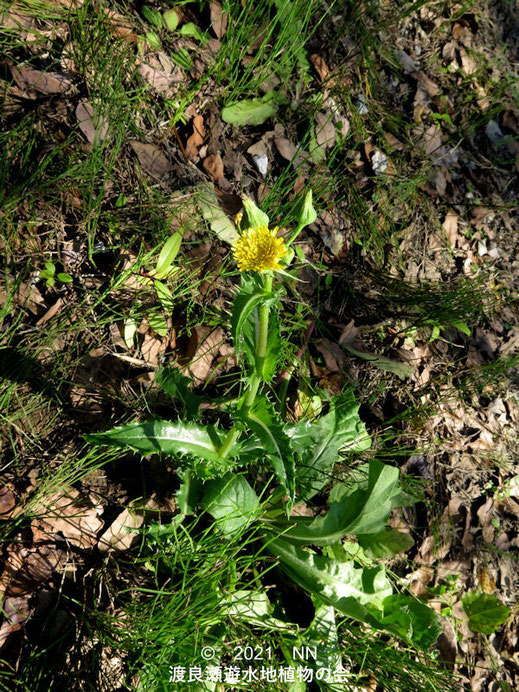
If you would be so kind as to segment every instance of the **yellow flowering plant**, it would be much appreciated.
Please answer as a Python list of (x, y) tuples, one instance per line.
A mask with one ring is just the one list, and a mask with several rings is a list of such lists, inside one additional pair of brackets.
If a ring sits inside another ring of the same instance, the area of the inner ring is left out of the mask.
[[(172, 368), (158, 369), (155, 380), (165, 392), (181, 403), (182, 416), (176, 421), (157, 419), (133, 423), (88, 436), (90, 442), (133, 449), (143, 454), (158, 453), (173, 460), (181, 483), (176, 499), (180, 510), (172, 525), (185, 527), (189, 517), (201, 509), (212, 516), (223, 539), (234, 540), (259, 524), (265, 551), (273, 555), (289, 576), (312, 595), (317, 610), (347, 617), (391, 633), (424, 650), (432, 645), (439, 631), (435, 613), (415, 599), (394, 592), (384, 567), (376, 561), (411, 547), (410, 537), (386, 526), (391, 509), (406, 502), (399, 484), (399, 470), (374, 459), (359, 468), (348, 484), (337, 484), (328, 494), (328, 510), (314, 518), (290, 516), (294, 502), (309, 502), (325, 489), (342, 454), (367, 450), (371, 444), (351, 389), (329, 400), (326, 412), (313, 421), (286, 422), (272, 401), (274, 377), (281, 364), (282, 345), (279, 310), (283, 295), (282, 279), (293, 256), (290, 246), (302, 229), (316, 218), (310, 191), (305, 199), (297, 228), (290, 232), (269, 227), (269, 218), (248, 198), (243, 199), (243, 211), (237, 220), (238, 237), (231, 250), (241, 277), (233, 301), (230, 328), (238, 363), (242, 369), (242, 391), (237, 399), (225, 404), (218, 423), (205, 421), (201, 409), (202, 398), (191, 391), (188, 379)], [(272, 476), (266, 487), (258, 488), (258, 467)], [(353, 536), (358, 544), (351, 550)]]

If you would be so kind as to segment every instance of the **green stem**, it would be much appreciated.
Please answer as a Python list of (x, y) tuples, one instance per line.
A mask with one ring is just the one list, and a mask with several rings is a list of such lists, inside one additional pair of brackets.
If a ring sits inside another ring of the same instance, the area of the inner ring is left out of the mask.
[[(242, 413), (246, 416), (252, 407), (254, 403), (259, 387), (262, 381), (261, 375), (267, 351), (269, 314), (270, 307), (264, 304), (260, 306), (259, 323), (259, 330), (256, 344), (255, 361), (255, 371), (250, 379), (248, 388), (241, 407)], [(234, 443), (241, 432), (233, 426), (227, 435), (219, 451), (220, 455), (225, 458)], [(265, 292), (270, 293), (272, 289), (273, 276), (269, 273), (265, 278)]]
[(222, 458), (226, 458), (226, 457), (235, 441), (236, 441), (240, 433), (240, 430), (233, 426), (228, 432), (224, 441), (219, 451), (219, 453)]
[[(260, 385), (262, 381), (262, 372), (267, 352), (269, 313), (270, 309), (268, 305), (264, 304), (260, 306), (259, 323), (259, 330), (256, 344), (255, 363), (255, 372), (252, 376), (249, 385), (242, 407), (242, 412), (246, 415), (253, 405)], [(272, 289), (273, 276), (269, 273), (265, 279), (265, 292), (270, 293)]]

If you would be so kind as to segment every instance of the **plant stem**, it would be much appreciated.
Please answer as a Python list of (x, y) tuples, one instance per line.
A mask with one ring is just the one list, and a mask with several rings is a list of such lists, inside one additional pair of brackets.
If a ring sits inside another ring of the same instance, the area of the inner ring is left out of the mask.
[[(256, 344), (255, 363), (255, 372), (251, 378), (248, 390), (242, 406), (242, 412), (246, 415), (254, 403), (262, 379), (261, 375), (267, 351), (269, 313), (270, 309), (268, 305), (263, 304), (260, 306), (259, 323), (259, 330)], [(267, 293), (271, 293), (273, 277), (270, 273), (265, 279), (265, 289)]]
[[(267, 351), (268, 338), (269, 306), (264, 304), (260, 306), (259, 323), (259, 330), (256, 344), (255, 361), (255, 371), (250, 379), (249, 384), (241, 409), (242, 413), (246, 416), (253, 405), (260, 385), (262, 381), (261, 375)], [(220, 454), (224, 459), (239, 435), (240, 431), (234, 425), (227, 435), (219, 451)], [(265, 289), (267, 293), (271, 293), (273, 277), (270, 274), (265, 277)]]
[(228, 431), (228, 432), (222, 445), (219, 451), (219, 453), (222, 458), (226, 458), (226, 457), (230, 450), (232, 446), (235, 442), (241, 431), (234, 426)]

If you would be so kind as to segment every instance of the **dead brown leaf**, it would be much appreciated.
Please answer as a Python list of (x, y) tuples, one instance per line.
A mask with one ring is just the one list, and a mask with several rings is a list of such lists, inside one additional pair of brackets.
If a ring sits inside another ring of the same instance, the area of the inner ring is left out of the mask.
[(274, 143), (279, 153), (285, 160), (289, 161), (293, 160), (297, 150), (297, 148), (291, 141), (286, 138), (282, 137), (283, 138), (274, 138)]
[(204, 141), (204, 120), (202, 115), (195, 115), (193, 119), (193, 134), (188, 138), (185, 150), (188, 158), (194, 159), (198, 156), (199, 150)]
[(11, 72), (18, 87), (23, 90), (33, 90), (44, 95), (61, 94), (71, 91), (72, 86), (72, 81), (64, 75), (57, 73), (48, 73), (29, 67), (23, 67), (11, 66)]
[(122, 551), (128, 550), (139, 537), (139, 535), (135, 530), (142, 526), (144, 519), (143, 513), (127, 507), (123, 512), (121, 512), (107, 530), (101, 535), (98, 545), (98, 549), (102, 552)]
[(159, 358), (161, 354), (165, 352), (167, 346), (167, 342), (160, 339), (148, 333), (147, 333), (144, 338), (141, 348), (142, 357), (145, 363), (155, 366), (159, 366)]
[(316, 116), (316, 139), (318, 144), (327, 148), (332, 148), (335, 142), (336, 131), (331, 117), (324, 113), (319, 112)]
[(158, 146), (148, 143), (144, 143), (134, 140), (130, 140), (129, 143), (135, 153), (144, 172), (157, 179), (163, 179), (167, 177), (173, 169), (172, 164)]
[(20, 630), (24, 624), (32, 614), (33, 610), (29, 605), (29, 599), (25, 597), (13, 597), (4, 599), (2, 604), (3, 622), (0, 628), (0, 650), (8, 641), (11, 635)]
[(174, 64), (166, 53), (161, 51), (155, 56), (148, 56), (146, 62), (140, 61), (138, 67), (138, 72), (145, 81), (157, 91), (168, 96), (172, 96), (172, 85), (181, 81), (184, 79), (184, 74), (180, 67)]
[(222, 6), (217, 0), (211, 0), (210, 7), (211, 27), (217, 38), (220, 39), (225, 35), (227, 29), (228, 19), (227, 13), (223, 11)]
[(7, 596), (20, 596), (30, 593), (41, 585), (45, 581), (63, 564), (65, 557), (65, 552), (60, 548), (53, 545), (36, 545), (28, 547), (20, 543), (14, 543), (8, 547), (3, 571), (0, 577), (0, 590)]
[(330, 71), (324, 59), (321, 55), (317, 54), (312, 54), (309, 59), (317, 73), (320, 80), (322, 82), (326, 81), (330, 75)]
[(5, 486), (0, 489), (0, 519), (8, 519), (11, 515), (11, 513), (14, 508), (16, 504), (16, 500), (13, 491)]
[(60, 297), (45, 313), (42, 317), (40, 317), (36, 323), (37, 326), (41, 326), (48, 322), (53, 317), (60, 312), (64, 304), (64, 299)]
[(450, 209), (447, 213), (442, 225), (444, 231), (451, 246), (451, 247), (455, 247), (458, 235), (458, 232), (457, 234), (459, 215), (455, 212)]
[(205, 158), (203, 162), (203, 166), (209, 176), (213, 181), (221, 183), (224, 177), (224, 168), (223, 161), (219, 153), (215, 153), (217, 154), (212, 154)]
[(209, 375), (214, 358), (218, 355), (224, 339), (224, 333), (222, 329), (218, 328), (213, 331), (208, 327), (196, 328), (196, 334), (198, 341), (198, 345), (190, 363), (184, 370), (184, 374), (190, 374), (196, 380), (201, 381), (205, 381)]
[(70, 488), (64, 488), (61, 492), (55, 493), (42, 499), (36, 511), (39, 515), (31, 523), (35, 543), (55, 538), (57, 533), (61, 533), (70, 544), (80, 548), (92, 548), (97, 541), (96, 535), (104, 524), (99, 517), (96, 508), (87, 505), (77, 490)]
[(76, 117), (81, 131), (91, 145), (99, 144), (105, 140), (108, 134), (109, 128), (109, 120), (104, 116), (99, 116), (89, 101), (85, 100), (81, 100), (76, 108)]
[(341, 370), (346, 359), (344, 354), (339, 345), (327, 339), (322, 339), (315, 343), (315, 347), (322, 355), (326, 366), (330, 372), (337, 372)]

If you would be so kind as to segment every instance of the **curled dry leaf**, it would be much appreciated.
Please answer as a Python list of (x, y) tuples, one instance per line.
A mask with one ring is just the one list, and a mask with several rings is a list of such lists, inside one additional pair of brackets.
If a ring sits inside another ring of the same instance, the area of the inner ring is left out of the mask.
[(62, 549), (53, 545), (35, 545), (29, 548), (20, 543), (16, 543), (8, 546), (4, 569), (0, 577), (0, 590), (7, 596), (12, 596), (16, 597), (31, 593), (50, 577), (64, 563), (65, 553)]
[(3, 617), (4, 619), (0, 629), (0, 651), (12, 634), (20, 630), (23, 625), (29, 618), (32, 614), (32, 609), (29, 605), (29, 599), (24, 597), (11, 597), (4, 600), (2, 604)]
[(309, 59), (317, 73), (319, 78), (322, 83), (327, 80), (330, 75), (330, 71), (323, 57), (318, 54), (312, 54)]
[(59, 532), (72, 545), (81, 548), (92, 548), (97, 541), (96, 535), (102, 527), (103, 523), (99, 518), (95, 507), (87, 506), (80, 496), (79, 492), (72, 488), (67, 488), (60, 492), (43, 498), (36, 510), (38, 516), (31, 522), (31, 526), (35, 542), (46, 541), (54, 538)]
[(173, 169), (172, 164), (159, 147), (153, 144), (144, 143), (134, 140), (130, 140), (130, 144), (135, 153), (144, 172), (157, 179), (165, 179)]
[(76, 116), (80, 130), (86, 138), (90, 145), (101, 144), (107, 137), (109, 128), (109, 123), (107, 118), (103, 116), (99, 116), (92, 105), (87, 100), (81, 100), (76, 109)]
[(224, 177), (224, 168), (222, 159), (219, 153), (209, 155), (209, 156), (205, 158), (203, 162), (203, 166), (210, 178), (214, 181), (221, 183)]
[(123, 551), (129, 549), (138, 538), (138, 533), (134, 530), (141, 527), (143, 522), (143, 514), (136, 511), (131, 508), (127, 508), (120, 514), (106, 531), (101, 535), (98, 545), (98, 549), (102, 552)]
[(316, 139), (318, 144), (327, 148), (331, 148), (335, 143), (335, 137), (336, 133), (335, 128), (330, 116), (329, 116), (324, 113), (317, 113), (316, 118)]
[(217, 0), (211, 0), (210, 5), (211, 27), (217, 38), (220, 39), (225, 35), (227, 29), (228, 19), (228, 15), (223, 11), (222, 6)]
[(203, 143), (204, 139), (204, 120), (202, 115), (195, 115), (193, 119), (193, 134), (188, 138), (185, 151), (188, 158), (192, 159), (196, 158)]
[(4, 487), (0, 489), (0, 519), (8, 519), (11, 515), (12, 511), (16, 504), (14, 493), (8, 487), (4, 486)]
[(195, 380), (204, 381), (209, 375), (214, 358), (217, 356), (223, 343), (224, 333), (221, 328), (211, 331), (209, 327), (197, 329), (198, 345), (190, 364), (185, 370), (189, 370), (186, 374), (190, 374)]
[(283, 138), (274, 138), (274, 143), (279, 153), (284, 159), (288, 161), (292, 161), (296, 155), (297, 147), (291, 142), (287, 138), (281, 137)]
[(33, 90), (44, 95), (61, 94), (70, 91), (72, 87), (72, 81), (63, 75), (56, 73), (48, 73), (29, 67), (20, 67), (12, 66), (11, 72), (18, 87), (23, 90)]

